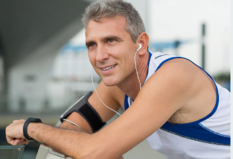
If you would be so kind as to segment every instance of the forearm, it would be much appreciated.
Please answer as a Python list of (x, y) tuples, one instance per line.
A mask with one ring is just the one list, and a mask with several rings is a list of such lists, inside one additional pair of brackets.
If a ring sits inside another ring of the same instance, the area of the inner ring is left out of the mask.
[[(63, 122), (59, 125), (60, 130), (61, 129), (72, 130), (78, 132), (83, 132), (88, 133), (90, 132), (86, 132), (88, 131), (71, 123), (66, 121), (65, 121)], [(52, 148), (54, 152), (55, 151), (61, 153), (63, 153), (58, 150), (59, 149)], [(42, 145), (46, 145), (44, 144), (46, 143), (42, 144)]]
[[(86, 130), (78, 127), (72, 124), (67, 122), (64, 122), (58, 127), (61, 128), (77, 131), (80, 132), (86, 132)], [(120, 158), (116, 158), (119, 159), (124, 159), (122, 155)]]
[(30, 123), (28, 127), (28, 133), (30, 137), (34, 139), (51, 147), (52, 149), (57, 150), (62, 153), (75, 158), (82, 158), (83, 156), (87, 156), (91, 147), (90, 144), (91, 139), (91, 135), (83, 132), (77, 132), (70, 130), (55, 128), (54, 127), (39, 123)]

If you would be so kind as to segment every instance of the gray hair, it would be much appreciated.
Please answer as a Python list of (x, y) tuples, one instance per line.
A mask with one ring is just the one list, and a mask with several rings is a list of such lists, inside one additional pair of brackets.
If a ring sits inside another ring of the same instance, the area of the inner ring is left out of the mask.
[(139, 35), (143, 32), (145, 32), (145, 28), (142, 20), (139, 14), (136, 10), (130, 3), (124, 2), (122, 1), (124, 0), (103, 0), (101, 1), (99, 0), (95, 2), (90, 4), (86, 9), (83, 15), (82, 21), (85, 28), (86, 28), (90, 20), (95, 20), (93, 21), (99, 22), (101, 18), (111, 18), (116, 16), (120, 16), (125, 17), (126, 21), (126, 30), (130, 35), (133, 42), (137, 42), (136, 41)]

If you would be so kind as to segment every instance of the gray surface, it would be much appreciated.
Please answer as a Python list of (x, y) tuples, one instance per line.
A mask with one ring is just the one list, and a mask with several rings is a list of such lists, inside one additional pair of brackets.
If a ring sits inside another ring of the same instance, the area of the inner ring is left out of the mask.
[(47, 147), (41, 145), (38, 150), (37, 155), (35, 159), (45, 159), (49, 150)]
[(22, 145), (18, 145), (14, 146), (10, 145), (0, 145), (0, 158), (3, 159), (22, 159), (24, 148), (26, 146)]

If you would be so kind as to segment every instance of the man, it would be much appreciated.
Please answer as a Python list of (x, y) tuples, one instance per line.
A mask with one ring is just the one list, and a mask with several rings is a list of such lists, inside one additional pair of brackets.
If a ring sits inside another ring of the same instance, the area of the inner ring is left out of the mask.
[[(55, 128), (36, 121), (16, 120), (6, 128), (6, 137), (8, 142), (13, 145), (29, 143), (26, 139), (32, 138), (47, 145), (56, 150), (73, 157), (80, 159), (92, 159), (96, 158), (107, 159), (117, 159), (132, 148), (145, 139), (147, 138), (152, 148), (162, 153), (169, 159), (192, 159), (197, 158), (208, 159), (225, 159), (230, 158), (230, 93), (219, 85), (203, 70), (187, 59), (179, 57), (175, 57), (161, 53), (151, 53), (148, 49), (149, 38), (145, 31), (143, 23), (136, 10), (128, 3), (118, 0), (113, 1), (99, 1), (91, 4), (86, 10), (83, 18), (83, 22), (86, 29), (86, 45), (88, 49), (88, 53), (91, 64), (102, 80), (97, 89), (92, 95), (88, 95), (76, 103), (77, 107), (71, 109), (63, 114), (61, 118), (65, 120), (62, 124), (60, 128)], [(98, 131), (115, 113), (106, 106), (114, 110), (118, 110), (120, 106), (126, 110), (119, 118), (104, 128)], [(77, 124), (80, 128), (77, 127), (70, 122)], [(88, 99), (88, 104), (84, 101)]]

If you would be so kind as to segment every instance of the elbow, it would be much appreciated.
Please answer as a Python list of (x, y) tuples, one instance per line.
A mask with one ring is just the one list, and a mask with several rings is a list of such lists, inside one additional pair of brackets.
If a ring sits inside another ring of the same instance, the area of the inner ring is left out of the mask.
[[(86, 141), (79, 144), (83, 145), (80, 147), (75, 147), (78, 148), (76, 152), (75, 159), (122, 159), (122, 155), (119, 150), (118, 152), (116, 149), (112, 148), (112, 144), (111, 144), (108, 142), (103, 141), (104, 138), (98, 136), (98, 133), (94, 133), (96, 134), (89, 135)], [(79, 155), (78, 153), (79, 151)]]
[(90, 146), (86, 148), (81, 151), (81, 153), (75, 154), (73, 157), (76, 159), (98, 159), (102, 157), (98, 157), (101, 155), (98, 153), (98, 149), (95, 150), (97, 151), (93, 151), (92, 148), (93, 148), (92, 145), (88, 145)]

